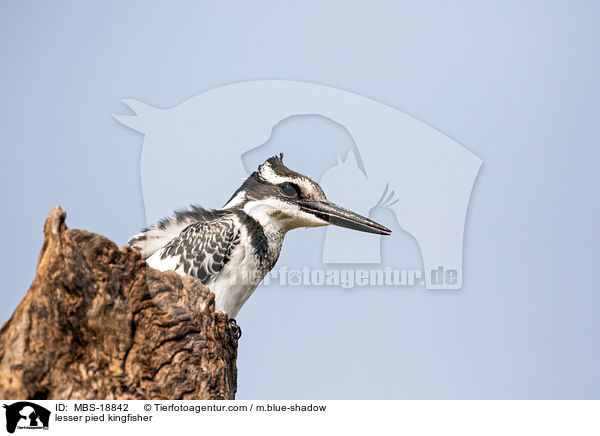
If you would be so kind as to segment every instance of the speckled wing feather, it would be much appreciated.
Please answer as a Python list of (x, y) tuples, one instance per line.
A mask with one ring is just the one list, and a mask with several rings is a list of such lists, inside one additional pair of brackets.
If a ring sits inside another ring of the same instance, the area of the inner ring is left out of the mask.
[(223, 211), (208, 210), (196, 205), (192, 205), (190, 210), (183, 210), (175, 211), (174, 215), (159, 221), (158, 223), (143, 230), (129, 240), (128, 244), (139, 251), (144, 259), (148, 259), (155, 253), (167, 245), (172, 240), (178, 236), (183, 230), (191, 224), (199, 222), (207, 222), (215, 220), (227, 214)]
[(220, 272), (229, 261), (232, 251), (240, 242), (240, 232), (233, 215), (229, 215), (207, 222), (199, 222), (189, 225), (176, 237), (169, 242), (160, 252), (160, 259), (167, 262), (171, 259), (178, 259), (176, 269), (182, 269), (185, 274), (198, 278), (203, 284), (207, 284), (214, 276)]

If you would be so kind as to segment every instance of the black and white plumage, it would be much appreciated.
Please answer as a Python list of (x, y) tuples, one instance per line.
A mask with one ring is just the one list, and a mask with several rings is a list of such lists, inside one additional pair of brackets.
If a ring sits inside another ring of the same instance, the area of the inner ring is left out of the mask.
[(269, 159), (250, 175), (222, 209), (210, 211), (194, 205), (190, 211), (176, 211), (174, 215), (144, 230), (129, 241), (130, 245), (140, 250), (148, 265), (161, 271), (173, 270), (182, 275), (190, 275), (197, 278), (215, 293), (216, 310), (221, 310), (234, 318), (265, 274), (273, 268), (279, 256), (285, 234), (292, 229), (300, 227), (314, 227), (332, 224), (377, 234), (390, 235), (390, 230), (368, 219), (329, 202), (319, 185), (307, 177), (286, 168), (280, 155)]

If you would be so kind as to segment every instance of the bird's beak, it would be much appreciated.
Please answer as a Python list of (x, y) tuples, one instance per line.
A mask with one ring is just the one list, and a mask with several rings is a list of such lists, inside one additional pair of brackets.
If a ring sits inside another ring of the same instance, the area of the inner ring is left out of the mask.
[(303, 211), (310, 213), (325, 221), (329, 222), (330, 224), (365, 232), (383, 235), (391, 235), (391, 230), (369, 219), (326, 200), (320, 201), (299, 201), (298, 204)]

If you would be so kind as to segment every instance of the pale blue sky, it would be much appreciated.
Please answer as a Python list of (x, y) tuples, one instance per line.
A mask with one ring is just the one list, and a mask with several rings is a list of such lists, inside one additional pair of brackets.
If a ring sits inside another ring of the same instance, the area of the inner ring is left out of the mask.
[[(422, 289), (323, 289), (259, 288), (237, 318), (244, 331), (239, 350), (239, 398), (599, 398), (600, 368), (598, 271), (600, 245), (598, 192), (600, 67), (600, 8), (597, 2), (312, 2), (162, 2), (39, 2), (2, 0), (0, 4), (0, 168), (1, 234), (5, 246), (0, 255), (2, 282), (0, 319), (7, 320), (31, 283), (42, 240), (41, 226), (50, 209), (58, 203), (68, 212), (67, 225), (104, 234), (120, 245), (145, 224), (139, 169), (142, 136), (117, 123), (111, 114), (127, 112), (119, 100), (129, 96), (159, 107), (171, 107), (207, 89), (234, 82), (261, 79), (303, 80), (342, 88), (394, 106), (438, 129), (480, 156), (484, 162), (472, 196), (465, 232), (464, 285), (460, 291), (430, 291)], [(272, 139), (274, 149), (292, 139), (349, 141), (329, 127), (300, 120), (283, 127)], [(323, 240), (320, 230), (290, 232), (280, 263), (293, 266)], [(407, 253), (419, 253), (407, 237)], [(203, 203), (201, 189), (190, 202)]]

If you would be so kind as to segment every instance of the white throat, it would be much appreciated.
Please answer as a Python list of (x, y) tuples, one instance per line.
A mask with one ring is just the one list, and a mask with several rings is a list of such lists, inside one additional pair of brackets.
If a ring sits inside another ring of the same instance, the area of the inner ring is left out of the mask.
[(328, 225), (327, 222), (301, 210), (298, 206), (274, 199), (259, 200), (250, 201), (244, 205), (244, 211), (250, 216), (258, 221), (266, 230), (275, 230), (285, 233), (290, 230), (301, 227), (315, 227)]

